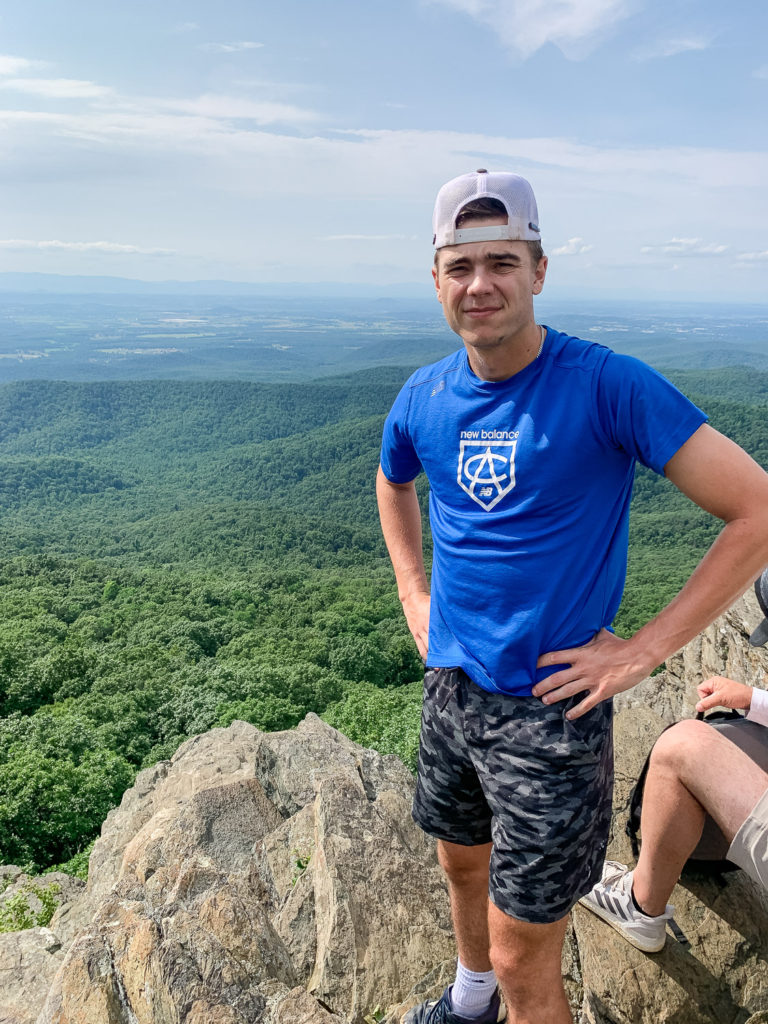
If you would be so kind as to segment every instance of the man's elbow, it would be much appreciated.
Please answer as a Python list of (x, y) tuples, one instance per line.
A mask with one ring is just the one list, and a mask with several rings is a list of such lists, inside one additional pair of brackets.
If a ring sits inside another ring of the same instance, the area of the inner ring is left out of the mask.
[(723, 517), (729, 532), (740, 536), (745, 550), (749, 552), (750, 560), (758, 560), (762, 566), (768, 566), (768, 475), (766, 475), (764, 485), (754, 489), (745, 503), (733, 514)]

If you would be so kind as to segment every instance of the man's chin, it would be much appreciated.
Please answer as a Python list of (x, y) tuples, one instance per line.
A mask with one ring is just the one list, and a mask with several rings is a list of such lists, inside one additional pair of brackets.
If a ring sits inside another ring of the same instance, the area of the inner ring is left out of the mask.
[(504, 337), (496, 335), (490, 336), (467, 331), (461, 334), (462, 339), (466, 345), (474, 349), (481, 350), (492, 350), (500, 348), (504, 342)]

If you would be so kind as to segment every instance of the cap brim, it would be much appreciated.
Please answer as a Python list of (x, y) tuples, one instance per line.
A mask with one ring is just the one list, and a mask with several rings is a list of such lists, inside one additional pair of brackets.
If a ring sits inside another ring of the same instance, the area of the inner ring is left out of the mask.
[(764, 646), (768, 640), (768, 619), (764, 619), (749, 637), (749, 643), (753, 646)]

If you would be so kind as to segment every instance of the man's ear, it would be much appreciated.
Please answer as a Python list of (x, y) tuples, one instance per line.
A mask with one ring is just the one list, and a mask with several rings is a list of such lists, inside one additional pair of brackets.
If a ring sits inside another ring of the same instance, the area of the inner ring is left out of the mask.
[(437, 266), (433, 266), (432, 270), (432, 274), (437, 294), (437, 298), (439, 302), (442, 302), (440, 288), (438, 272)]
[(548, 264), (548, 258), (544, 255), (539, 261), (536, 268), (533, 285), (533, 294), (538, 295), (542, 291), (546, 275)]

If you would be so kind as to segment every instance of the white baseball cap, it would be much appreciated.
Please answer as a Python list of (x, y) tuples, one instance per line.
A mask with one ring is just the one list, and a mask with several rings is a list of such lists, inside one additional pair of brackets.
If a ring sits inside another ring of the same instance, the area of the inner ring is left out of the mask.
[[(445, 246), (479, 241), (510, 240), (540, 240), (541, 235), (538, 223), (538, 211), (532, 187), (526, 179), (510, 172), (490, 172), (485, 169), (459, 176), (446, 183), (438, 192), (433, 215), (433, 244), (436, 250)], [(486, 225), (457, 229), (454, 224), (460, 212), (468, 203), (481, 198), (491, 198), (500, 201), (507, 211), (508, 221), (507, 225)]]

